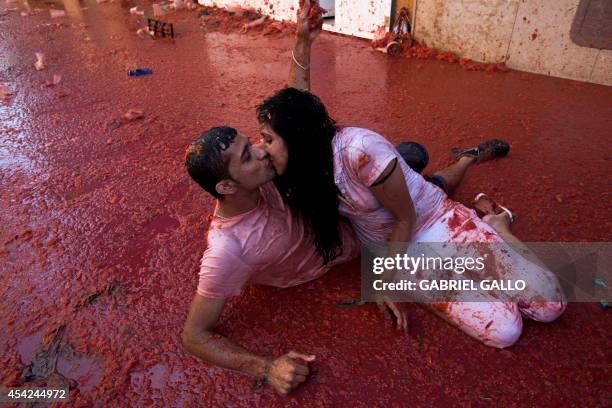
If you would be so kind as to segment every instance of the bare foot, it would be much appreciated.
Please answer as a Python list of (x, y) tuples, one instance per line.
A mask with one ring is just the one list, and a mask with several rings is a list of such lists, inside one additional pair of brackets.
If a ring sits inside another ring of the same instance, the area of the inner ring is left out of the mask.
[(476, 195), (474, 202), (474, 207), (477, 212), (482, 218), (486, 215), (493, 215), (502, 213), (506, 213), (509, 219), (510, 223), (512, 223), (514, 219), (512, 212), (505, 207), (502, 206), (482, 192)]
[(490, 199), (487, 195), (483, 193), (478, 193), (475, 198), (473, 205), (480, 217), (483, 217), (490, 214), (492, 215), (496, 214), (496, 206), (494, 201)]
[(505, 212), (498, 214), (488, 214), (483, 217), (483, 220), (499, 233), (502, 234), (511, 232), (510, 227), (511, 223), (509, 215)]
[(497, 231), (501, 235), (511, 235), (511, 231), (510, 227), (513, 220), (513, 215), (508, 209), (500, 205), (484, 193), (479, 193), (474, 200), (474, 207), (484, 221)]

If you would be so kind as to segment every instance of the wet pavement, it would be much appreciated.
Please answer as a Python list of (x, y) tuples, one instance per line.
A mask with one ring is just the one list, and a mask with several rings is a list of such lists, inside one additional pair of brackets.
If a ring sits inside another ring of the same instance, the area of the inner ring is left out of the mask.
[[(318, 280), (292, 289), (248, 288), (225, 312), (219, 330), (253, 351), (278, 356), (292, 349), (318, 355), (309, 381), (288, 397), (277, 396), (269, 387), (257, 389), (252, 378), (209, 366), (183, 352), (179, 335), (195, 288), (212, 199), (189, 179), (183, 167), (184, 147), (204, 129), (226, 123), (256, 137), (255, 105), (285, 83), (293, 39), (288, 26), (266, 24), (240, 35), (239, 28), (251, 18), (189, 11), (171, 12), (164, 19), (175, 24), (176, 38), (155, 40), (135, 34), (147, 21), (128, 12), (136, 5), (150, 14), (150, 3), (128, 1), (113, 3), (0, 0), (0, 83), (13, 94), (0, 104), (0, 358), (3, 384), (71, 385), (72, 402), (78, 406), (220, 406), (285, 405), (294, 406), (444, 404), (485, 405), (539, 404), (596, 406), (609, 404), (610, 317), (598, 304), (570, 304), (565, 314), (552, 325), (527, 322), (518, 344), (504, 351), (483, 346), (414, 304), (409, 306), (409, 335), (401, 335), (389, 327), (372, 305), (337, 309), (336, 302), (359, 296), (359, 262), (343, 265)], [(339, 123), (372, 128), (395, 142), (410, 139), (426, 145), (430, 154), (429, 172), (448, 164), (450, 147), (472, 145), (490, 137), (506, 138), (513, 147), (508, 158), (472, 168), (454, 198), (468, 204), (476, 192), (485, 191), (518, 214), (514, 232), (525, 241), (610, 241), (612, 88), (517, 72), (466, 71), (460, 64), (403, 57), (391, 58), (373, 51), (366, 41), (323, 33), (313, 47), (313, 88)], [(128, 78), (127, 69), (151, 67), (153, 75)], [(131, 109), (143, 110), (144, 117), (130, 121), (122, 116)], [(35, 70), (36, 52), (43, 52), (45, 69)], [(48, 8), (65, 9), (66, 17), (51, 18)]]

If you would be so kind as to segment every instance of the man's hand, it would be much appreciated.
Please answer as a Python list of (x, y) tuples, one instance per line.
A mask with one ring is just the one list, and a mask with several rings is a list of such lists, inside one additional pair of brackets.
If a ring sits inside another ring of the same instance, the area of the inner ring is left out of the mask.
[(295, 389), (299, 384), (305, 381), (306, 377), (309, 373), (309, 366), (295, 360), (302, 360), (305, 362), (311, 362), (315, 360), (315, 356), (298, 353), (294, 351), (290, 352), (274, 360), (271, 364), (268, 376), (268, 383), (280, 393), (284, 395), (288, 394), (291, 390)]
[[(312, 42), (321, 31), (323, 21), (323, 17), (318, 11), (318, 3), (314, 4), (309, 0), (303, 0), (303, 3), (298, 11), (297, 18), (296, 35), (300, 38)], [(311, 16), (311, 10), (315, 14)]]

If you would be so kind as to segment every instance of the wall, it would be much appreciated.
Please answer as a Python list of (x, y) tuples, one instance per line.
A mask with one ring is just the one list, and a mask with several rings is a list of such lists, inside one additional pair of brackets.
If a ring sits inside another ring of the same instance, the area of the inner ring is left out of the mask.
[[(198, 0), (198, 3), (205, 6), (213, 6), (222, 8), (226, 8), (232, 6), (239, 6), (243, 8), (247, 8), (260, 9), (262, 13), (278, 20), (288, 20), (295, 21), (295, 15), (298, 1), (278, 0)], [(293, 6), (294, 10), (291, 9)]]
[[(612, 50), (601, 50), (575, 45), (570, 38), (570, 30), (579, 0), (395, 0), (396, 9), (406, 5), (411, 12), (416, 1), (416, 16), (414, 20), (415, 38), (435, 48), (456, 53), (480, 62), (504, 62), (513, 69), (602, 84), (612, 85)], [(392, 0), (336, 0), (336, 17), (333, 23), (326, 22), (323, 28), (329, 31), (371, 39), (376, 27), (389, 24)], [(298, 7), (298, 0), (199, 0), (199, 4), (223, 7), (239, 4), (243, 7), (252, 7), (275, 19), (295, 21), (295, 14)]]
[(609, 85), (612, 85), (612, 51), (578, 46), (570, 40), (570, 30), (579, 0), (417, 0), (415, 36), (419, 41), (425, 41), (427, 45), (484, 62), (505, 62), (510, 68), (560, 77)]
[[(336, 0), (336, 13), (333, 22), (326, 21), (323, 27), (324, 30), (365, 38), (371, 39), (375, 30), (381, 25), (388, 24), (391, 10), (391, 0)], [(199, 4), (208, 6), (227, 7), (235, 4), (245, 8), (251, 7), (255, 9), (260, 9), (262, 13), (278, 20), (286, 20), (295, 21), (295, 17), (298, 6), (298, 0), (198, 0)]]
[(331, 24), (326, 22), (323, 26), (324, 30), (371, 39), (377, 28), (382, 25), (389, 25), (391, 10), (391, 0), (380, 0), (376, 1), (368, 0), (335, 0), (336, 8), (335, 21)]

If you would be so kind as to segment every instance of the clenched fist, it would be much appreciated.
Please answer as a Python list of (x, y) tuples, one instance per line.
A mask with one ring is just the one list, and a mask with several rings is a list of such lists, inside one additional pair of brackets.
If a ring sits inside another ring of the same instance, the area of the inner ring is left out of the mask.
[(306, 380), (306, 377), (309, 373), (308, 362), (315, 361), (315, 356), (303, 354), (293, 351), (290, 352), (274, 360), (271, 364), (268, 376), (268, 383), (280, 393), (286, 395), (300, 384)]

